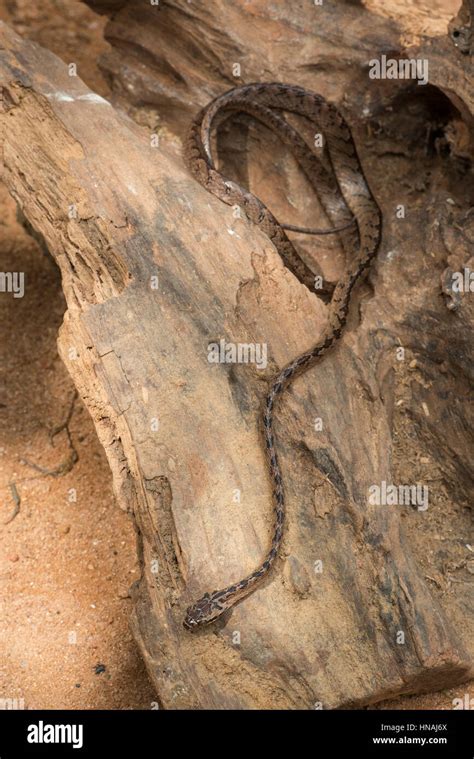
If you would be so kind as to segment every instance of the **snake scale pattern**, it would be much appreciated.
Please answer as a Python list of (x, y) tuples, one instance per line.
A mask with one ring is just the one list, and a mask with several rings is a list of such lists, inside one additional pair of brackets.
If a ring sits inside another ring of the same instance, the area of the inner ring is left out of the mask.
[[(338, 110), (321, 96), (298, 86), (279, 83), (256, 83), (235, 88), (219, 96), (203, 109), (192, 122), (184, 148), (185, 161), (192, 175), (210, 192), (229, 205), (241, 207), (251, 221), (264, 231), (275, 246), (285, 264), (300, 282), (314, 291), (315, 275), (299, 255), (284, 231), (302, 231), (313, 234), (337, 232), (347, 260), (347, 272), (334, 288), (328, 307), (328, 317), (325, 328), (314, 346), (284, 367), (270, 383), (263, 410), (263, 437), (273, 489), (275, 524), (270, 548), (262, 563), (254, 572), (224, 589), (205, 594), (187, 609), (184, 626), (191, 631), (213, 622), (256, 588), (268, 574), (277, 557), (282, 538), (285, 515), (285, 499), (273, 428), (273, 416), (277, 402), (291, 382), (300, 374), (314, 366), (339, 338), (346, 323), (352, 289), (376, 253), (380, 242), (382, 220), (380, 211), (365, 178), (349, 127)], [(284, 144), (288, 146), (316, 192), (326, 215), (333, 225), (333, 229), (317, 230), (281, 224), (257, 197), (235, 182), (223, 176), (216, 167), (212, 155), (211, 137), (214, 131), (235, 112), (246, 113), (276, 133)], [(318, 153), (284, 117), (285, 112), (311, 120), (316, 132), (324, 136), (324, 149)]]

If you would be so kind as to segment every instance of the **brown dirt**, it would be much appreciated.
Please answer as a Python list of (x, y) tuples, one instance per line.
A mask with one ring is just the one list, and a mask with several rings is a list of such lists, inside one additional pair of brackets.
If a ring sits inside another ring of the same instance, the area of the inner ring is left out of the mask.
[[(51, 437), (51, 433), (67, 419), (75, 395), (72, 382), (57, 353), (56, 337), (65, 309), (58, 270), (53, 262), (25, 232), (15, 219), (15, 204), (2, 188), (0, 203), (2, 209), (1, 270), (25, 272), (25, 297), (16, 299), (4, 292), (0, 301), (2, 336), (0, 418), (0, 520), (2, 535), (0, 567), (3, 602), (2, 611), (0, 698), (22, 698), (27, 708), (147, 708), (156, 699), (128, 628), (130, 605), (128, 589), (137, 576), (134, 532), (130, 519), (116, 507), (112, 493), (110, 473), (90, 417), (79, 400), (75, 400), (68, 427)], [(51, 470), (68, 468), (73, 449), (79, 458), (69, 471), (51, 477), (34, 467)], [(19, 513), (6, 525), (15, 508), (11, 490), (13, 482), (21, 500)], [(106, 666), (103, 672), (95, 671), (98, 664)]]
[[(127, 590), (137, 578), (135, 535), (131, 520), (116, 507), (112, 492), (110, 471), (89, 415), (77, 398), (68, 427), (79, 461), (63, 476), (48, 476), (36, 470), (33, 464), (52, 471), (71, 458), (66, 429), (51, 438), (51, 432), (67, 419), (75, 388), (57, 352), (56, 339), (65, 309), (59, 272), (53, 261), (17, 222), (15, 203), (0, 185), (0, 270), (25, 272), (25, 297), (16, 299), (5, 293), (0, 296), (2, 335), (0, 418), (0, 501), (2, 613), (0, 683), (0, 699), (23, 699), (25, 708), (90, 708), (147, 709), (157, 700), (129, 630), (130, 601)], [(10, 24), (21, 34), (44, 45), (68, 62), (76, 61), (80, 75), (95, 90), (106, 96), (108, 90), (95, 62), (106, 46), (101, 36), (104, 20), (76, 2), (16, 2), (0, 4), (0, 18)], [(18, 515), (5, 526), (14, 508), (10, 484), (15, 483), (21, 502)]]
[[(18, 223), (14, 202), (0, 186), (0, 269), (25, 272), (26, 288), (24, 299), (0, 294), (2, 333), (0, 416), (0, 527), (2, 534), (0, 569), (3, 601), (1, 638), (0, 699), (23, 699), (26, 708), (91, 708), (148, 709), (157, 699), (128, 628), (131, 601), (127, 596), (129, 586), (137, 577), (135, 538), (131, 521), (114, 503), (109, 469), (89, 415), (74, 394), (73, 384), (57, 354), (56, 337), (65, 309), (58, 270), (52, 260)], [(102, 37), (104, 20), (73, 0), (41, 0), (33, 5), (25, 0), (0, 0), (0, 19), (7, 21), (21, 34), (42, 44), (68, 62), (77, 62), (79, 76), (95, 90), (107, 98), (108, 88), (97, 66), (97, 58), (107, 47)], [(401, 6), (406, 17), (407, 40), (422, 32), (441, 34), (459, 5), (459, 0), (432, 3), (404, 0), (402, 4), (387, 0), (367, 0), (367, 6), (386, 15), (400, 14)], [(444, 692), (390, 701), (375, 708), (426, 709), (451, 709), (455, 698), (473, 697), (473, 684)], [(420, 537), (420, 557), (430, 546), (434, 550), (446, 523), (437, 518), (428, 535)], [(18, 514), (6, 525), (14, 510), (13, 482), (21, 500)], [(404, 421), (401, 417), (399, 445), (405, 450)], [(409, 12), (417, 4), (420, 12), (418, 26)], [(35, 469), (61, 470), (56, 477)], [(67, 472), (72, 452), (77, 452), (77, 460)], [(67, 428), (56, 431), (66, 420)]]

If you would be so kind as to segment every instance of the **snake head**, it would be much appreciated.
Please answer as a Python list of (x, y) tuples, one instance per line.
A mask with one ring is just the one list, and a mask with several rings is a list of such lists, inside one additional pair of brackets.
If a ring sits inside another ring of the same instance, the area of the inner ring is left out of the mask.
[(217, 592), (212, 594), (207, 593), (194, 604), (187, 609), (185, 618), (183, 624), (186, 629), (192, 631), (201, 626), (209, 624), (219, 617), (226, 609), (219, 603), (218, 598), (222, 595)]

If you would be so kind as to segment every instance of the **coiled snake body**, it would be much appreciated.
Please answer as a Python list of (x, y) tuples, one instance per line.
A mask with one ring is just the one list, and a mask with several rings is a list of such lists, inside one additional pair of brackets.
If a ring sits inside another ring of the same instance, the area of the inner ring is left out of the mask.
[[(270, 384), (263, 411), (263, 435), (273, 489), (275, 523), (271, 546), (262, 564), (253, 572), (238, 582), (223, 589), (206, 594), (187, 609), (184, 625), (189, 631), (212, 622), (253, 590), (269, 572), (276, 559), (282, 538), (285, 509), (284, 491), (273, 431), (273, 414), (277, 400), (296, 377), (314, 365), (339, 338), (346, 322), (352, 289), (377, 251), (381, 233), (381, 214), (366, 181), (349, 128), (339, 111), (322, 97), (298, 86), (275, 83), (261, 83), (238, 87), (218, 97), (199, 113), (192, 123), (185, 146), (185, 160), (193, 176), (209, 191), (228, 204), (242, 207), (249, 219), (259, 226), (275, 245), (285, 264), (301, 282), (310, 288), (314, 288), (315, 275), (302, 259), (283, 229), (319, 234), (338, 232), (348, 261), (348, 271), (335, 287), (329, 304), (327, 323), (317, 343), (282, 369)], [(279, 223), (269, 210), (258, 198), (235, 182), (225, 177), (216, 169), (211, 152), (211, 133), (235, 111), (249, 114), (275, 132), (290, 149), (317, 193), (326, 215), (336, 227), (328, 230), (307, 229)], [(324, 136), (324, 151), (320, 158), (283, 116), (284, 111), (308, 118)]]

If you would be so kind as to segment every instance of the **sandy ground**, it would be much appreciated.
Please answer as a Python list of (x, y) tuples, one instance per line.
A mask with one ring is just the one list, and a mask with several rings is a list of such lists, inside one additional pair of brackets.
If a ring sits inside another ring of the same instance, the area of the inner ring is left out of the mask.
[[(66, 308), (57, 267), (16, 221), (16, 204), (0, 186), (0, 270), (25, 272), (25, 296), (19, 299), (3, 293), (0, 302), (0, 541), (1, 632), (0, 639), (0, 699), (19, 699), (18, 705), (27, 708), (96, 708), (147, 709), (156, 698), (128, 627), (130, 610), (129, 587), (138, 576), (134, 530), (130, 519), (117, 508), (112, 492), (110, 471), (89, 415), (75, 395), (73, 384), (57, 353), (56, 336)], [(91, 87), (105, 96), (109, 92), (97, 66), (97, 58), (106, 46), (102, 38), (103, 20), (80, 3), (47, 1), (33, 4), (20, 0), (0, 4), (0, 18), (13, 25), (18, 33), (40, 42), (68, 62), (75, 61)], [(75, 450), (78, 459), (69, 472), (54, 477), (38, 470), (69, 469)], [(13, 483), (21, 501), (18, 514), (10, 521), (14, 508)], [(56, 431), (67, 420), (67, 428)]]
[[(149, 709), (156, 698), (128, 628), (131, 603), (127, 591), (137, 576), (135, 537), (131, 520), (117, 508), (113, 498), (110, 471), (87, 411), (75, 396), (73, 384), (57, 354), (56, 337), (65, 309), (59, 273), (52, 259), (28, 236), (16, 218), (16, 205), (0, 185), (0, 270), (25, 272), (26, 288), (24, 298), (0, 295), (0, 530), (2, 534), (0, 556), (1, 617), (0, 638), (0, 699), (18, 699), (18, 705), (27, 708), (88, 708)], [(68, 62), (75, 61), (89, 87), (107, 97), (108, 88), (97, 67), (97, 58), (106, 46), (102, 38), (103, 20), (73, 0), (42, 0), (35, 4), (20, 0), (11, 3), (0, 0), (0, 19), (8, 21), (23, 35), (38, 41)], [(377, 708), (427, 709), (451, 709), (455, 698), (474, 693), (471, 685), (449, 691), (386, 702)], [(459, 2), (445, 0), (439, 5), (444, 25)], [(378, 1), (380, 12), (388, 13), (387, 2)]]
[[(58, 269), (15, 221), (15, 205), (3, 190), (0, 199), (2, 209), (0, 261), (2, 270), (25, 272), (25, 296), (19, 299), (3, 293), (0, 303), (2, 329), (0, 383), (0, 528), (1, 532), (0, 577), (2, 599), (0, 697), (22, 699), (28, 708), (149, 708), (155, 697), (128, 628), (130, 605), (128, 589), (137, 576), (134, 529), (129, 518), (117, 508), (112, 494), (110, 472), (89, 415), (75, 395), (72, 382), (57, 353), (56, 336), (65, 308)], [(18, 514), (14, 518), (14, 489), (20, 500)], [(59, 471), (56, 477), (36, 469)]]

